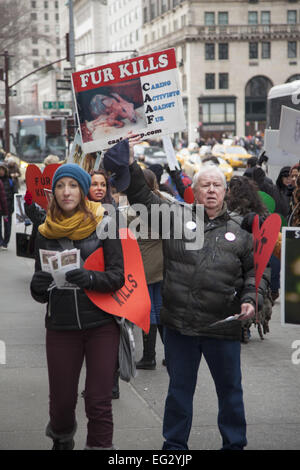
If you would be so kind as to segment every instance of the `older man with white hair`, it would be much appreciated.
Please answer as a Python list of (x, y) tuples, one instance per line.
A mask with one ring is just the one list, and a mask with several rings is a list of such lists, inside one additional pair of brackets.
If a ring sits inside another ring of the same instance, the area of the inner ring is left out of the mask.
[[(218, 400), (218, 424), (222, 439), (222, 449), (243, 449), (246, 445), (246, 426), (241, 379), (240, 354), (240, 320), (250, 318), (255, 314), (255, 303), (256, 297), (253, 252), (253, 243), (251, 235), (240, 227), (241, 219), (228, 213), (225, 201), (226, 183), (223, 173), (216, 166), (204, 165), (194, 179), (193, 184), (195, 203), (190, 209), (194, 227), (199, 222), (196, 217), (196, 204), (204, 204), (204, 242), (202, 247), (195, 245), (194, 249), (187, 249), (186, 238), (183, 232), (181, 238), (174, 237), (174, 229), (169, 228), (170, 237), (166, 240), (163, 234), (164, 272), (162, 294), (163, 304), (160, 315), (164, 330), (164, 342), (166, 363), (170, 381), (166, 400), (163, 426), (164, 450), (186, 450), (192, 423), (193, 411), (193, 398), (196, 386), (199, 365), (203, 354), (215, 383)], [(141, 203), (147, 207), (149, 214), (153, 204), (162, 206), (170, 203), (151, 192), (137, 163), (133, 161), (132, 151), (129, 160), (130, 166), (131, 182), (126, 192), (130, 204)], [(258, 306), (262, 306), (264, 293), (268, 284), (268, 276), (265, 272), (258, 290)], [(176, 217), (180, 218), (185, 205), (181, 204), (171, 223), (176, 224)], [(234, 321), (224, 321), (228, 316), (234, 317)], [(131, 148), (134, 138), (129, 140)]]

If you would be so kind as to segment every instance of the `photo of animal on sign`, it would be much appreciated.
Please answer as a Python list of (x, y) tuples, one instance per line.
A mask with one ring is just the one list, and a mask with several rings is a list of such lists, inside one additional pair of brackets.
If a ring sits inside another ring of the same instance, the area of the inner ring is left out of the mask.
[(72, 78), (74, 97), (80, 128), (83, 152), (89, 153), (108, 149), (126, 137), (130, 130), (135, 134), (140, 134), (142, 138), (165, 135), (184, 130), (186, 126), (181, 93), (179, 87), (179, 79), (174, 48), (106, 65), (73, 73)]
[[(141, 130), (145, 128), (146, 120), (144, 113), (143, 100), (141, 89), (140, 79), (126, 81), (121, 84), (113, 84), (110, 86), (103, 86), (95, 90), (89, 90), (78, 93), (76, 97), (80, 122), (80, 126), (83, 148), (87, 148), (86, 144), (91, 142), (95, 152), (94, 142), (101, 141), (103, 136), (105, 136), (105, 141), (115, 139), (124, 136), (129, 130), (133, 130), (137, 133)], [(101, 150), (100, 149), (96, 143), (97, 150)]]

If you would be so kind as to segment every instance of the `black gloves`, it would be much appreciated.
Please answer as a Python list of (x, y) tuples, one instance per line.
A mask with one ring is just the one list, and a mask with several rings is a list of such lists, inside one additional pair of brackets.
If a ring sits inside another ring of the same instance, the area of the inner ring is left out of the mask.
[[(244, 216), (244, 217), (241, 224), (241, 228), (248, 231), (250, 233), (252, 233), (252, 227), (254, 218), (256, 215), (256, 213), (252, 212), (251, 212)], [(259, 216), (259, 226), (261, 227), (265, 219), (265, 217), (261, 216)]]
[(31, 283), (31, 290), (37, 294), (42, 294), (46, 293), (47, 290), (53, 280), (53, 278), (51, 274), (47, 272), (43, 271), (38, 271), (34, 273)]
[(71, 283), (75, 284), (79, 287), (88, 289), (92, 287), (93, 282), (93, 278), (92, 271), (89, 271), (83, 268), (78, 268), (80, 269), (75, 269), (67, 272), (66, 275), (66, 280)]

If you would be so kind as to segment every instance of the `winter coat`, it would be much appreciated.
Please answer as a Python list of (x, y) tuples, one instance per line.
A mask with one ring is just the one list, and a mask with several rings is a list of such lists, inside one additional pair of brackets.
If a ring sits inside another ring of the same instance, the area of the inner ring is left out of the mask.
[(8, 213), (11, 214), (14, 212), (14, 194), (17, 193), (17, 189), (13, 181), (9, 176), (8, 169), (6, 165), (5, 164), (1, 164), (0, 166), (5, 169), (6, 174), (2, 177), (0, 177), (0, 182), (1, 180), (3, 184), (7, 202)]
[(6, 216), (8, 215), (8, 211), (6, 197), (4, 186), (1, 180), (0, 181), (0, 216)]
[[(44, 295), (38, 295), (33, 291), (31, 286), (31, 293), (33, 298), (40, 303), (47, 303), (45, 323), (47, 329), (56, 330), (73, 330), (86, 329), (101, 326), (113, 320), (113, 317), (99, 308), (88, 298), (83, 289), (62, 289), (52, 288)], [(105, 272), (93, 271), (93, 290), (101, 292), (112, 292), (121, 288), (124, 284), (124, 269), (122, 249), (120, 239), (110, 239), (100, 240), (95, 231), (87, 238), (73, 242), (74, 247), (80, 250), (81, 257), (84, 261), (98, 248), (103, 247), (103, 251), (105, 264)], [(45, 238), (38, 232), (35, 245), (36, 253), (35, 271), (41, 270), (41, 266), (39, 254), (39, 249), (58, 251), (64, 251), (58, 240)]]
[[(252, 236), (240, 227), (241, 218), (229, 216), (225, 203), (222, 211), (216, 219), (210, 220), (205, 213), (204, 222), (204, 243), (203, 248), (187, 249), (187, 239), (183, 232), (181, 237), (174, 237), (174, 217), (171, 221), (170, 239), (163, 239), (164, 268), (162, 293), (163, 303), (160, 315), (162, 324), (183, 334), (193, 336), (204, 336), (234, 340), (240, 340), (240, 323), (236, 321), (210, 326), (215, 322), (233, 314), (240, 313), (240, 307), (242, 303), (249, 302), (255, 305), (255, 280)], [(147, 186), (142, 172), (137, 163), (130, 165), (131, 183), (127, 191), (127, 196), (130, 204), (139, 203), (145, 204), (150, 212), (151, 204), (170, 204), (152, 193)], [(179, 205), (176, 215), (176, 220), (182, 217), (185, 209), (185, 224), (187, 220), (187, 210), (192, 221), (196, 222), (196, 210), (195, 206), (190, 207)], [(260, 309), (263, 304), (263, 296), (268, 284), (268, 275), (265, 273), (258, 290), (258, 304)], [(234, 240), (230, 241), (225, 238), (226, 233), (234, 234)]]

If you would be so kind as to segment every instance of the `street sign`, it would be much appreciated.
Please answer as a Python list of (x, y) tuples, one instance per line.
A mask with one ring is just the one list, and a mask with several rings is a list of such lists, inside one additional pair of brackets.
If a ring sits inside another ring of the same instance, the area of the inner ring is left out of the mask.
[(56, 80), (56, 89), (59, 90), (71, 90), (71, 80), (69, 79), (65, 79), (63, 80)]
[(72, 102), (56, 101), (44, 101), (43, 104), (43, 109), (62, 109), (71, 108), (72, 106)]

